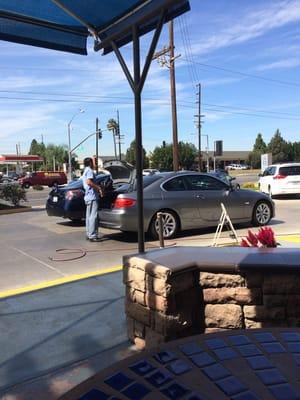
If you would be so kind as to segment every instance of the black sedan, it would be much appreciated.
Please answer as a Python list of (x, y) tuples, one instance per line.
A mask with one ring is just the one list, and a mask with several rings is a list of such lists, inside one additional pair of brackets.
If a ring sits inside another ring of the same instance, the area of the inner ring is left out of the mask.
[[(71, 182), (64, 186), (58, 186), (52, 189), (49, 194), (46, 205), (46, 209), (48, 216), (56, 216), (60, 217), (67, 218), (73, 221), (79, 221), (85, 218), (85, 213), (86, 207), (84, 201), (84, 192), (83, 183), (81, 179)], [(106, 174), (99, 174), (96, 178), (95, 182), (100, 185), (109, 185), (111, 181), (110, 175)], [(111, 200), (108, 201), (108, 205), (105, 204), (106, 198), (101, 206), (106, 207), (111, 205)]]

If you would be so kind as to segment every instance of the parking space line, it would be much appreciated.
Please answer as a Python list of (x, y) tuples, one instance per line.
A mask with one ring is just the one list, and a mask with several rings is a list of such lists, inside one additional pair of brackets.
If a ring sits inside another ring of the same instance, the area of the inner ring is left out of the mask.
[(5, 291), (0, 292), (0, 299), (2, 299), (14, 296), (32, 292), (61, 285), (78, 281), (82, 280), (115, 272), (122, 270), (122, 266), (114, 266), (109, 268), (96, 270), (85, 273), (80, 274), (76, 274), (53, 280), (41, 282), (41, 283), (33, 285), (29, 285), (21, 288), (4, 290)]
[(14, 247), (10, 247), (25, 256), (41, 264), (49, 269), (50, 269), (55, 272), (62, 276), (66, 276), (67, 275), (61, 272), (61, 271), (50, 265), (27, 253), (26, 252)]
[(282, 240), (293, 243), (300, 243), (300, 235), (278, 235), (279, 241), (280, 239)]

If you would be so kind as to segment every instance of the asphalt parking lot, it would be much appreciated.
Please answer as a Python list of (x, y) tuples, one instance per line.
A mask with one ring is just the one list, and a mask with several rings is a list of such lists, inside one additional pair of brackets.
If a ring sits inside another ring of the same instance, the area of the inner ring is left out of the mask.
[[(102, 243), (90, 243), (85, 240), (84, 224), (75, 224), (70, 221), (54, 217), (48, 217), (44, 208), (44, 200), (36, 200), (47, 196), (47, 191), (36, 193), (29, 193), (37, 205), (31, 212), (7, 215), (1, 215), (0, 220), (1, 258), (0, 281), (0, 296), (12, 293), (16, 290), (55, 281), (62, 283), (74, 279), (78, 279), (105, 271), (114, 271), (121, 268), (123, 255), (137, 253), (137, 238), (135, 234), (128, 235), (121, 232), (104, 229), (102, 231), (105, 237)], [(275, 199), (276, 207), (276, 218), (271, 221), (271, 225), (277, 235), (300, 234), (299, 220), (300, 210), (300, 198)], [(183, 232), (175, 239), (166, 242), (166, 246), (204, 246), (211, 245), (215, 229), (202, 230)], [(240, 238), (246, 236), (249, 226), (237, 226), (237, 233)], [(146, 249), (160, 248), (158, 241), (147, 240)], [(231, 241), (226, 231), (221, 235), (225, 239)], [(297, 241), (291, 241), (292, 245), (297, 246)]]

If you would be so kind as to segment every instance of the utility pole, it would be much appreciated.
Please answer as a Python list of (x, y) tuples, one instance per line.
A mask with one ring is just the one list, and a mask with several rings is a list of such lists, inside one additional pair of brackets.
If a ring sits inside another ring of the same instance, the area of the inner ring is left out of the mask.
[(99, 128), (99, 121), (97, 116), (96, 121), (96, 136), (95, 134), (96, 140), (96, 155), (95, 166), (97, 176), (99, 172), (98, 159), (99, 155), (98, 152), (99, 148), (98, 150), (98, 138), (99, 134), (98, 136)]
[(120, 127), (119, 114), (119, 110), (117, 110), (117, 131), (118, 139), (119, 155), (119, 159), (121, 162), (121, 140)]
[[(167, 66), (170, 71), (170, 87), (171, 95), (172, 117), (172, 126), (173, 148), (173, 167), (174, 171), (178, 171), (179, 167), (179, 157), (178, 138), (177, 115), (176, 91), (175, 68), (175, 61), (180, 55), (174, 56), (174, 30), (173, 19), (169, 23), (169, 46), (164, 48), (160, 51), (154, 54), (153, 59), (158, 59), (161, 66)], [(166, 59), (166, 54), (169, 58), (169, 60)]]
[(201, 102), (201, 85), (200, 83), (197, 85), (198, 89), (198, 113), (197, 118), (198, 116), (198, 124), (197, 122), (198, 128), (198, 166), (199, 172), (201, 171), (202, 167), (202, 162), (201, 143)]

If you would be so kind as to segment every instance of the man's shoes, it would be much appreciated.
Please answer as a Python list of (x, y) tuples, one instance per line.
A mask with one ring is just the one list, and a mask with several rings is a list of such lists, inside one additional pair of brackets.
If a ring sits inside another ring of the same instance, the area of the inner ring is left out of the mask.
[(101, 242), (102, 240), (102, 238), (101, 237), (98, 237), (94, 238), (90, 238), (89, 241), (92, 242)]

